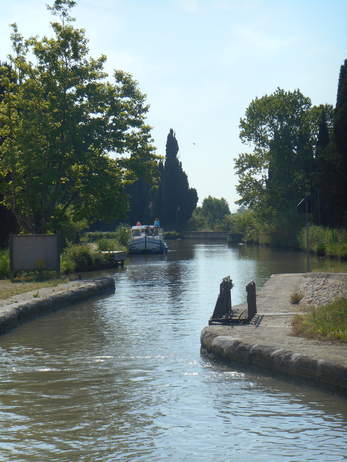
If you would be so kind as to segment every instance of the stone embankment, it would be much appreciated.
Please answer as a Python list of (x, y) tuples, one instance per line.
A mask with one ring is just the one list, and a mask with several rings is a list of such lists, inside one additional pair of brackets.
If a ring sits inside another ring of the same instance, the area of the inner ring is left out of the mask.
[[(332, 388), (347, 394), (347, 344), (330, 341), (321, 341), (292, 336), (292, 321), (294, 315), (303, 311), (307, 305), (322, 305), (341, 297), (347, 297), (347, 273), (305, 273), (303, 274), (282, 274), (272, 275), (257, 296), (257, 323), (241, 326), (218, 326), (214, 325), (204, 328), (201, 334), (201, 342), (202, 350), (208, 354), (225, 361), (255, 366), (292, 376), (307, 379), (312, 383)], [(301, 293), (303, 297), (298, 305), (291, 304), (290, 298), (293, 293)]]
[(115, 283), (113, 278), (106, 277), (98, 279), (81, 281), (73, 281), (53, 287), (45, 288), (17, 295), (5, 300), (0, 300), (0, 335), (1, 335), (15, 328), (24, 322), (39, 316), (87, 299), (107, 293), (113, 293), (115, 289)]

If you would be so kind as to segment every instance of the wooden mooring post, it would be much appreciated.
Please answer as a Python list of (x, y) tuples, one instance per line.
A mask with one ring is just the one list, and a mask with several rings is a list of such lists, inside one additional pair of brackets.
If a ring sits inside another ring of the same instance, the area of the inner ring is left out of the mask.
[(224, 277), (220, 285), (220, 290), (215, 307), (214, 311), (209, 321), (209, 325), (214, 324), (222, 324), (226, 325), (237, 324), (249, 324), (255, 316), (257, 312), (256, 301), (256, 285), (254, 281), (252, 281), (246, 285), (247, 299), (247, 316), (245, 310), (240, 312), (232, 309), (231, 298), (231, 290), (233, 286), (232, 280), (228, 277)]

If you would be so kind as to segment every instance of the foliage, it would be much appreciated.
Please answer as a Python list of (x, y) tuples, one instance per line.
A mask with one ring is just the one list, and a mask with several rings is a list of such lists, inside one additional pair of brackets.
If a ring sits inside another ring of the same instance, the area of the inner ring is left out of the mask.
[(268, 244), (271, 242), (269, 240), (270, 230), (269, 226), (265, 223), (263, 223), (254, 210), (250, 209), (245, 209), (231, 215), (224, 217), (225, 230), (231, 233), (237, 234), (241, 234), (244, 242), (260, 244)]
[(0, 249), (0, 278), (8, 278), (10, 273), (9, 253), (7, 249)]
[(97, 241), (97, 247), (99, 251), (113, 251), (118, 250), (119, 245), (118, 241), (111, 239), (99, 239), (101, 240)]
[[(36, 36), (25, 41), (13, 24), (12, 42), (14, 53), (10, 58), (10, 69), (3, 68), (1, 85), (5, 88), (4, 98), (0, 104), (0, 135), (3, 139), (0, 149), (0, 170), (3, 177), (10, 179), (5, 185), (0, 181), (4, 205), (11, 208), (22, 230), (29, 232), (43, 232), (61, 230), (67, 223), (74, 224), (82, 221), (93, 222), (101, 219), (106, 220), (124, 215), (127, 205), (124, 186), (137, 178), (138, 171), (145, 168), (149, 171), (154, 161), (149, 127), (144, 122), (148, 107), (145, 103), (145, 97), (139, 90), (131, 75), (121, 71), (115, 71), (113, 83), (106, 81), (107, 74), (103, 71), (105, 56), (94, 59), (88, 56), (87, 40), (84, 31), (73, 27), (69, 11), (76, 2), (69, 0), (55, 0), (51, 9), (52, 13), (60, 18), (60, 22), (51, 22), (54, 38), (43, 37), (40, 41)], [(128, 154), (123, 161), (110, 157), (109, 153)]]
[(224, 218), (228, 215), (230, 215), (230, 210), (227, 201), (223, 198), (219, 199), (209, 196), (205, 198), (202, 204), (201, 211), (202, 215), (206, 218), (206, 222), (211, 229), (215, 229), (216, 227), (220, 226)]
[(176, 231), (168, 231), (164, 232), (164, 239), (171, 240), (180, 239), (182, 238), (182, 234)]
[(337, 94), (334, 123), (334, 132), (338, 172), (334, 181), (337, 183), (336, 206), (337, 226), (343, 226), (347, 229), (347, 144), (347, 59), (346, 59), (340, 69)]
[(206, 217), (202, 212), (202, 208), (200, 207), (196, 207), (192, 214), (192, 216), (189, 220), (187, 224), (187, 226), (190, 230), (203, 231), (210, 231), (207, 221)]
[[(320, 256), (324, 256), (337, 257), (347, 259), (347, 231), (342, 229), (335, 229), (311, 225), (308, 229), (309, 250), (314, 253)], [(298, 235), (298, 239), (300, 247), (303, 250), (307, 248), (306, 243), (306, 230), (304, 227)]]
[(62, 272), (67, 273), (88, 271), (101, 269), (106, 268), (113, 266), (112, 263), (107, 254), (103, 254), (95, 250), (91, 246), (85, 245), (71, 245), (65, 249), (62, 255), (61, 260), (61, 264)]
[(295, 292), (291, 294), (290, 299), (291, 304), (299, 304), (302, 299), (304, 295), (303, 293), (299, 292)]
[(116, 232), (103, 232), (99, 231), (97, 232), (90, 232), (84, 233), (81, 239), (82, 242), (93, 242), (97, 241), (101, 239), (114, 239), (118, 238)]
[(317, 338), (323, 340), (337, 340), (347, 342), (347, 299), (340, 299), (328, 305), (319, 307), (314, 307), (308, 314), (302, 315), (296, 315), (293, 321), (293, 331), (294, 335), (302, 336), (312, 338)]
[[(130, 238), (130, 228), (123, 225), (117, 227), (116, 231), (112, 232), (88, 232), (83, 235), (81, 241), (85, 242), (106, 241), (110, 241), (117, 242), (117, 249), (122, 250), (126, 247)], [(117, 250), (116, 249), (99, 249), (102, 250)]]
[(323, 181), (322, 177), (324, 153), (329, 139), (329, 130), (331, 130), (333, 112), (330, 106), (311, 107), (310, 99), (302, 95), (300, 91), (288, 92), (278, 88), (275, 93), (253, 100), (247, 108), (245, 117), (240, 122), (240, 138), (245, 143), (249, 143), (253, 148), (253, 152), (240, 154), (236, 161), (235, 166), (239, 179), (237, 189), (241, 197), (239, 203), (254, 210), (258, 220), (267, 230), (271, 244), (297, 247), (296, 235), (303, 224), (303, 216), (298, 214), (297, 205), (302, 198), (310, 194), (311, 202)]
[(95, 263), (97, 252), (90, 247), (86, 245), (71, 245), (65, 249), (62, 255), (62, 271), (65, 272), (83, 271), (87, 271), (93, 268)]
[(155, 209), (156, 215), (160, 217), (162, 224), (165, 228), (179, 230), (184, 227), (192, 215), (198, 201), (197, 193), (195, 189), (189, 187), (188, 179), (186, 174), (183, 170), (182, 165), (177, 156), (179, 148), (177, 140), (173, 129), (170, 129), (167, 139), (165, 164), (159, 167), (161, 176), (160, 181), (160, 186), (158, 190)]
[(119, 225), (121, 226), (118, 226), (115, 232), (115, 238), (121, 246), (126, 247), (127, 247), (128, 243), (129, 240), (131, 236), (131, 232), (129, 227), (123, 225)]

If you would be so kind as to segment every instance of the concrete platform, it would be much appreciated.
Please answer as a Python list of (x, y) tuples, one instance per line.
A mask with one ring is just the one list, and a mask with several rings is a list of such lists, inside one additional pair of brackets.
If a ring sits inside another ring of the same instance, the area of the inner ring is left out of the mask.
[(297, 305), (290, 304), (290, 297), (294, 292), (305, 291), (305, 295), (309, 294), (311, 287), (316, 287), (315, 292), (321, 292), (320, 298), (331, 299), (347, 292), (347, 273), (342, 273), (305, 273), (301, 274), (282, 274), (272, 275), (257, 296), (258, 324), (231, 326), (211, 326), (204, 328), (201, 334), (201, 345), (203, 351), (225, 361), (251, 365), (293, 376), (309, 379), (312, 383), (331, 387), (347, 393), (347, 344), (330, 341), (319, 341), (293, 336), (291, 331), (293, 316), (303, 309), (303, 304)]

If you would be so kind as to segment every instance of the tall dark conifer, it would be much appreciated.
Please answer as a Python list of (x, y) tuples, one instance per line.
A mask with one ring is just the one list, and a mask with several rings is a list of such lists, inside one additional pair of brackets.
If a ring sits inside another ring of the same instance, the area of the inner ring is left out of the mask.
[(161, 178), (161, 184), (160, 189), (161, 195), (160, 199), (161, 203), (160, 214), (161, 221), (164, 227), (171, 229), (181, 229), (190, 218), (198, 200), (197, 192), (194, 188), (190, 188), (187, 176), (183, 170), (182, 165), (177, 156), (179, 148), (177, 140), (173, 130), (171, 128), (167, 138), (166, 147), (166, 156)]
[(334, 222), (334, 209), (333, 205), (336, 194), (334, 187), (334, 177), (336, 174), (336, 168), (331, 155), (330, 135), (329, 132), (326, 113), (323, 107), (321, 114), (319, 124), (319, 129), (315, 152), (315, 162), (313, 188), (314, 205), (313, 216), (314, 223), (325, 226), (331, 226)]
[(340, 218), (338, 225), (347, 227), (347, 60), (345, 60), (343, 65), (341, 66), (340, 71), (337, 94), (337, 99), (335, 112), (334, 131), (339, 175), (338, 180), (338, 189), (337, 204), (338, 214)]
[[(9, 179), (7, 176), (3, 176), (0, 174), (0, 247), (7, 245), (8, 238), (10, 233), (14, 233), (18, 230), (16, 220), (12, 212), (6, 208), (1, 204), (3, 197), (4, 189), (10, 187), (8, 183)], [(3, 74), (7, 69), (10, 74), (10, 67), (5, 63), (0, 63), (0, 72)], [(5, 95), (5, 88), (0, 82), (0, 102), (2, 101)], [(4, 141), (0, 135), (0, 144)]]

